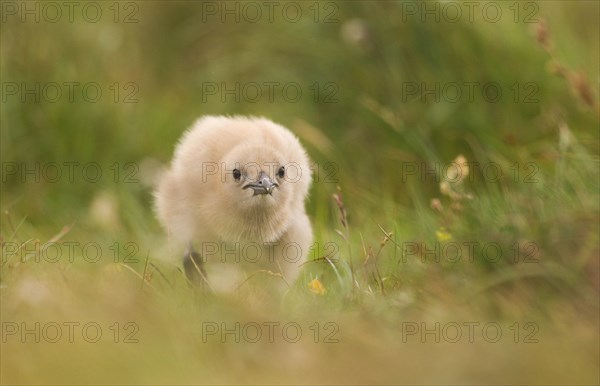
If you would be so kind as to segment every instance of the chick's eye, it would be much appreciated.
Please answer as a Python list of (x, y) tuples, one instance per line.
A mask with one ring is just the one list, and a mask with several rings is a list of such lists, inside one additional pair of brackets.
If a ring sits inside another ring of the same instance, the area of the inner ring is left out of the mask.
[(277, 175), (279, 178), (283, 178), (285, 174), (285, 169), (282, 165), (282, 167), (280, 167), (277, 173)]
[(233, 176), (235, 180), (239, 180), (241, 177), (241, 173), (239, 169), (234, 169), (233, 172)]

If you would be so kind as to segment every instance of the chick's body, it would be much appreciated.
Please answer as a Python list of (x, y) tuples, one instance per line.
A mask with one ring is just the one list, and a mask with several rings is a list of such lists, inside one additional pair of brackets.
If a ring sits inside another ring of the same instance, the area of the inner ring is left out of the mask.
[[(308, 157), (296, 137), (285, 128), (265, 118), (208, 116), (200, 119), (183, 135), (176, 149), (171, 168), (164, 173), (155, 192), (156, 213), (172, 239), (196, 250), (202, 259), (193, 262), (206, 262), (208, 268), (227, 262), (243, 263), (247, 267), (281, 272), (288, 283), (295, 278), (312, 242), (312, 229), (303, 205), (312, 179)], [(188, 277), (194, 277), (197, 263), (186, 266)]]

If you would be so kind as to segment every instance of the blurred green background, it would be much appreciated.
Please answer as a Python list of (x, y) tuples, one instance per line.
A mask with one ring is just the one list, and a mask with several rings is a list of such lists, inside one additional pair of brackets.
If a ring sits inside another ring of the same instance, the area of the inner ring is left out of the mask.
[[(528, 383), (599, 383), (599, 117), (599, 5), (598, 1), (455, 2), (350, 1), (346, 2), (160, 2), (75, 2), (72, 15), (63, 3), (3, 1), (0, 50), (1, 102), (2, 321), (108, 321), (135, 321), (139, 326), (139, 343), (21, 343), (14, 335), (2, 340), (2, 383)], [(318, 171), (307, 206), (318, 243), (293, 291), (281, 300), (247, 294), (198, 296), (186, 286), (177, 261), (163, 258), (172, 253), (152, 211), (152, 184), (158, 169), (169, 162), (179, 136), (197, 117), (207, 114), (263, 115), (291, 129), (304, 144)], [(307, 332), (312, 322), (335, 322), (339, 327), (339, 343), (202, 343), (199, 322), (297, 320)], [(403, 342), (402, 322), (502, 322), (505, 339), (498, 343)], [(450, 244), (474, 243), (499, 245), (503, 257), (491, 263), (482, 248), (476, 248), (472, 261), (453, 262), (440, 252), (441, 261), (431, 261), (425, 251)], [(460, 155), (482, 167), (470, 167), (468, 180), (444, 185), (443, 168)], [(57, 263), (21, 257), (23, 253), (60, 240), (63, 256)], [(66, 242), (100, 244), (104, 258), (88, 263), (81, 247), (75, 248), (74, 263), (66, 260)], [(510, 325), (532, 322), (539, 328), (538, 343), (514, 343)], [(333, 194), (341, 192), (349, 226), (343, 227)], [(307, 284), (317, 277), (327, 291), (316, 295)], [(502, 170), (502, 176), (492, 180), (484, 171), (486, 164)], [(71, 182), (65, 162), (77, 162)], [(333, 251), (334, 267), (319, 258)], [(49, 164), (59, 165), (62, 176), (55, 179)], [(419, 246), (405, 257), (406, 247)]]

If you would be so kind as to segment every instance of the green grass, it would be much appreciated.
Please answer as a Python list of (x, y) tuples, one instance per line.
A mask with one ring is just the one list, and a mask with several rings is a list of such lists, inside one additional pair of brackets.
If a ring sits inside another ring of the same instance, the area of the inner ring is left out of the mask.
[[(595, 384), (599, 382), (599, 131), (598, 79), (599, 69), (598, 2), (538, 1), (535, 16), (548, 26), (551, 49), (536, 41), (535, 24), (514, 23), (509, 1), (500, 3), (504, 15), (498, 23), (485, 22), (478, 13), (473, 22), (437, 23), (406, 16), (401, 2), (355, 2), (319, 4), (322, 13), (336, 8), (337, 23), (315, 23), (309, 16), (297, 22), (221, 23), (217, 17), (204, 22), (199, 2), (139, 2), (138, 23), (113, 23), (110, 3), (101, 3), (105, 18), (89, 24), (76, 15), (75, 23), (24, 22), (10, 15), (1, 25), (0, 70), (3, 88), (0, 119), (2, 172), (1, 205), (2, 268), (0, 275), (2, 334), (0, 381), (4, 384), (163, 384), (232, 383), (308, 384), (391, 383), (414, 384)], [(273, 276), (258, 272), (234, 294), (197, 293), (188, 287), (175, 251), (152, 213), (152, 176), (157, 167), (170, 161), (178, 137), (199, 116), (206, 114), (262, 114), (290, 128), (299, 136), (319, 171), (306, 206), (314, 228), (315, 246), (299, 279), (284, 296), (264, 292)], [(201, 93), (205, 83), (296, 82), (304, 92), (295, 104), (276, 94), (274, 102), (223, 101)], [(33, 102), (6, 93), (6, 84), (72, 82), (100, 84), (103, 94), (96, 104), (83, 99)], [(495, 103), (487, 103), (479, 92), (471, 102), (464, 96), (456, 102), (409, 93), (406, 86), (499, 83), (504, 95)], [(462, 182), (451, 185), (458, 197), (442, 193), (443, 174), (430, 173), (422, 180), (419, 172), (450, 164), (459, 154), (477, 165)], [(43, 167), (53, 162), (64, 166), (57, 182), (11, 173), (8, 167)], [(355, 18), (365, 27), (362, 40), (348, 41), (343, 32)], [(96, 322), (103, 334), (97, 343), (87, 341), (80, 327)], [(9, 334), (11, 328), (33, 327), (40, 322), (40, 344), (31, 335)], [(222, 326), (232, 329), (238, 322), (243, 336), (210, 334), (204, 329)], [(80, 172), (90, 162), (104, 173), (94, 182)], [(484, 166), (494, 163), (504, 174), (493, 182)], [(348, 225), (343, 226), (334, 194), (341, 194)], [(314, 294), (307, 284), (317, 277), (326, 293)], [(79, 162), (72, 183), (63, 162)], [(439, 322), (441, 337), (421, 335), (422, 327), (432, 330)], [(51, 344), (53, 329), (54, 323), (61, 325), (62, 338)], [(64, 322), (77, 322), (71, 344)], [(303, 336), (293, 344), (292, 330), (299, 326)], [(252, 342), (256, 325), (261, 325), (262, 339)], [(334, 89), (336, 101), (327, 104), (323, 98)], [(273, 323), (274, 337), (271, 343), (265, 323)], [(461, 326), (462, 336), (453, 343), (455, 325)], [(133, 89), (137, 103), (123, 103)], [(300, 3), (308, 16), (313, 2)], [(410, 164), (421, 169), (415, 174), (406, 173)], [(111, 85), (119, 83), (117, 104)], [(503, 335), (492, 344), (497, 325)], [(521, 3), (520, 18), (531, 9)], [(319, 84), (319, 99), (309, 87)], [(132, 9), (121, 3), (121, 16)], [(444, 209), (431, 207), (436, 198)], [(475, 328), (472, 343), (468, 326)]]

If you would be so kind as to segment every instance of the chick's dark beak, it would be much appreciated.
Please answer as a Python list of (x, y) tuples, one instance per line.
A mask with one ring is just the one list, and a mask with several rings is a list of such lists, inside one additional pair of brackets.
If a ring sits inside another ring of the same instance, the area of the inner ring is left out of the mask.
[(277, 183), (271, 180), (271, 179), (265, 172), (261, 171), (260, 175), (258, 177), (257, 181), (248, 184), (243, 187), (244, 190), (249, 188), (254, 191), (254, 195), (258, 195), (267, 194), (271, 195), (275, 187), (279, 187)]

